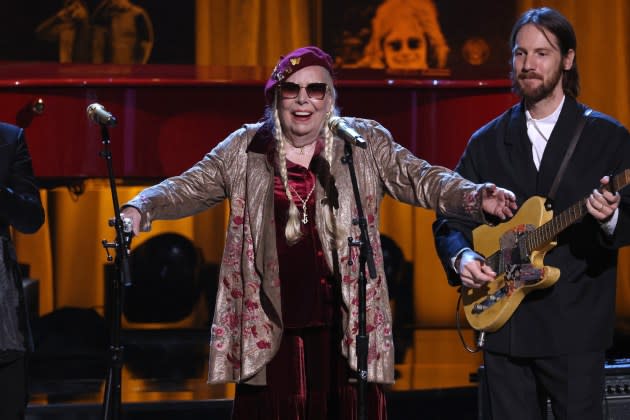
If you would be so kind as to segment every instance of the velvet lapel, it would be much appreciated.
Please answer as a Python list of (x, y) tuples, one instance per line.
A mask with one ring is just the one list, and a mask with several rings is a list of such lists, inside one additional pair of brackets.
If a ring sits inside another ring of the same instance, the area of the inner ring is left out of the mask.
[(263, 252), (259, 252), (262, 248), (275, 250), (275, 233), (267, 238), (267, 240), (273, 240), (273, 244), (265, 244), (261, 243), (266, 236), (265, 231), (270, 229), (275, 232), (273, 224), (274, 217), (273, 194), (273, 168), (269, 158), (274, 149), (273, 140), (270, 128), (265, 124), (257, 132), (247, 149), (248, 159), (246, 174), (247, 217), (251, 232), (256, 258), (256, 266), (259, 273), (264, 273), (264, 260), (265, 256)]

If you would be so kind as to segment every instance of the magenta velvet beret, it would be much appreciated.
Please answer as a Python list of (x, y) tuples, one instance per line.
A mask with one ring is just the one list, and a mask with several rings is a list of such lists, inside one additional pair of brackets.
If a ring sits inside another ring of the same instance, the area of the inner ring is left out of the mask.
[(307, 46), (295, 50), (284, 56), (281, 56), (265, 86), (264, 93), (268, 104), (273, 101), (275, 86), (287, 78), (293, 73), (307, 66), (321, 66), (327, 69), (330, 74), (333, 75), (333, 61), (330, 55), (319, 48), (314, 46)]

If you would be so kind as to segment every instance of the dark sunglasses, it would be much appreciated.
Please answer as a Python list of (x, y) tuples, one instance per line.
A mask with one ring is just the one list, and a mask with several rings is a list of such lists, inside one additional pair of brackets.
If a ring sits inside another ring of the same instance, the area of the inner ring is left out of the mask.
[(308, 85), (304, 86), (291, 82), (283, 82), (279, 84), (279, 88), (280, 94), (283, 99), (292, 99), (297, 97), (301, 88), (305, 88), (308, 97), (314, 99), (322, 100), (325, 96), (328, 89), (328, 84), (319, 82), (317, 83), (309, 83)]
[[(403, 46), (404, 41), (398, 40), (388, 41), (388, 45), (393, 51), (397, 52), (401, 50)], [(407, 45), (408, 49), (413, 50), (418, 49), (420, 45), (420, 42), (419, 38), (412, 37), (407, 40)]]

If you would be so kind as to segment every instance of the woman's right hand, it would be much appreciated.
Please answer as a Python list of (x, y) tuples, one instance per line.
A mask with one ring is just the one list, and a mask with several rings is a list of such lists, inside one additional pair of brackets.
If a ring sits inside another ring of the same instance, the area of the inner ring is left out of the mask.
[(140, 233), (141, 214), (137, 208), (129, 206), (124, 208), (121, 212), (121, 216), (123, 219), (126, 218), (131, 219), (133, 235), (136, 236)]

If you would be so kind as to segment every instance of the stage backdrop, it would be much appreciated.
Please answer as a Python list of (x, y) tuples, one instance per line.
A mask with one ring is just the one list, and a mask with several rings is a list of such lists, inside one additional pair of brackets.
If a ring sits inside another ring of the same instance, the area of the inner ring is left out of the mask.
[[(285, 52), (306, 43), (319, 43), (330, 48), (342, 65), (357, 63), (372, 34), (356, 28), (368, 28), (382, 2), (365, 1), (365, 12), (357, 11), (358, 1), (330, 2), (302, 1), (294, 8), (280, 1), (252, 1), (250, 10), (235, 6), (226, 0), (168, 2), (145, 1), (133, 2), (149, 14), (155, 40), (148, 62), (193, 62), (193, 56), (203, 58), (203, 64), (226, 64), (243, 51), (249, 51), (247, 60), (262, 65), (273, 63), (281, 52), (271, 50), (275, 42)], [(395, 69), (401, 74), (413, 75), (428, 71), (443, 71), (446, 77), (452, 77), (459, 65), (463, 63), (462, 48), (468, 38), (483, 38), (489, 46), (500, 49), (502, 36), (507, 43), (507, 30), (520, 11), (532, 6), (548, 5), (559, 9), (575, 23), (579, 45), (578, 53), (583, 89), (581, 100), (593, 107), (616, 117), (630, 127), (630, 101), (628, 95), (629, 54), (630, 46), (626, 22), (630, 20), (630, 7), (626, 0), (609, 0), (603, 5), (578, 1), (516, 1), (515, 16), (507, 16), (511, 2), (460, 2), (435, 0), (433, 4), (441, 32), (448, 48), (445, 61), (439, 61), (445, 51), (438, 36), (427, 42), (427, 69)], [(111, 216), (109, 192), (103, 183), (96, 181), (88, 185), (87, 193), (80, 197), (65, 189), (43, 192), (47, 202), (47, 224), (37, 235), (17, 235), (20, 259), (31, 265), (31, 274), (42, 281), (40, 307), (42, 314), (63, 306), (101, 307), (103, 302), (103, 280), (102, 267), (105, 262), (100, 240), (113, 236), (105, 221)], [(400, 245), (407, 260), (415, 262), (416, 321), (421, 325), (452, 326), (456, 290), (448, 288), (434, 254), (430, 229), (432, 215), (425, 211), (386, 201), (381, 223), (384, 232)], [(35, 29), (62, 8), (66, 2), (2, 0), (3, 24), (0, 28), (0, 58), (16, 60), (54, 60), (60, 56), (55, 44), (33, 36)], [(169, 230), (182, 232), (193, 239), (203, 251), (207, 261), (219, 261), (224, 233), (224, 211), (219, 210), (179, 222), (162, 222), (156, 226), (156, 231)], [(620, 263), (618, 312), (621, 318), (630, 318), (630, 306), (625, 304), (630, 296), (630, 267), (628, 250), (624, 250)], [(255, 29), (264, 23), (265, 31), (230, 32), (235, 38), (212, 36), (241, 16)], [(390, 39), (390, 49), (415, 47), (418, 41)], [(339, 16), (350, 21), (355, 15), (360, 23), (349, 24), (346, 37)], [(469, 37), (453, 31), (459, 24), (474, 29)], [(353, 45), (352, 37), (359, 39), (356, 56), (346, 50)], [(264, 57), (250, 53), (262, 45), (268, 46)], [(121, 200), (128, 198), (138, 189), (121, 189)], [(99, 2), (86, 2), (87, 11), (93, 11)], [(165, 34), (173, 34), (173, 46), (164, 40)], [(356, 8), (354, 13), (345, 13), (345, 6)], [(493, 24), (482, 20), (491, 15)], [(441, 44), (442, 55), (434, 53)], [(480, 6), (470, 11), (469, 3)], [(497, 70), (503, 59), (496, 58)], [(376, 70), (387, 75), (388, 68)], [(478, 15), (478, 20), (465, 18)]]

